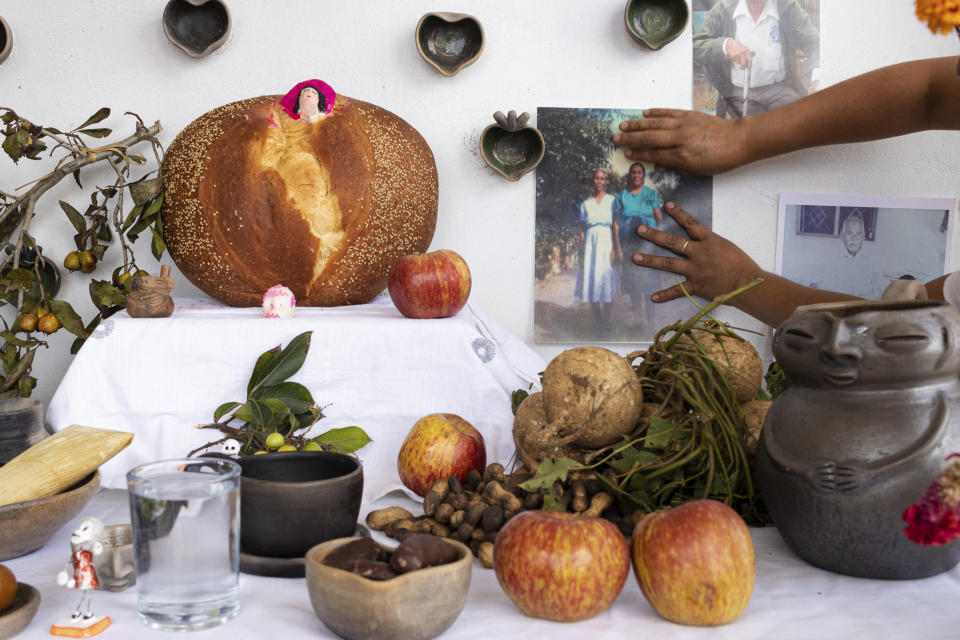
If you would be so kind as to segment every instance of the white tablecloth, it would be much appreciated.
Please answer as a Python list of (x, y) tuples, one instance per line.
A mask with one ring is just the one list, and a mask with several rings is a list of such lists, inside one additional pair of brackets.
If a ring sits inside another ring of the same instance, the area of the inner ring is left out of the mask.
[(208, 299), (178, 300), (173, 316), (159, 319), (134, 319), (123, 311), (103, 321), (73, 360), (46, 412), (46, 425), (56, 431), (73, 423), (135, 432), (133, 444), (100, 468), (106, 488), (126, 488), (124, 473), (136, 465), (159, 459), (183, 457), (191, 450), (221, 437), (217, 430), (193, 428), (196, 424), (212, 422), (214, 409), (226, 401), (243, 401), (256, 358), (269, 348), (286, 344), (299, 333), (312, 330), (311, 346), (305, 365), (291, 380), (304, 384), (327, 415), (309, 432), (315, 436), (328, 429), (359, 424), (374, 440), (358, 453), (364, 465), (365, 497), (369, 501), (401, 486), (396, 471), (397, 452), (408, 431), (419, 418), (436, 411), (461, 415), (484, 435), (489, 461), (507, 462), (513, 452), (510, 392), (537, 380), (546, 363), (535, 352), (485, 314), (469, 305), (452, 318), (429, 320), (404, 319), (387, 297), (379, 297), (370, 304), (327, 308), (299, 308), (291, 319), (266, 319), (259, 308), (233, 308)]
[[(559, 623), (525, 617), (501, 591), (493, 572), (474, 562), (471, 587), (463, 612), (441, 640), (512, 639), (516, 638), (561, 640), (646, 638), (766, 640), (856, 639), (957, 639), (960, 617), (955, 606), (960, 590), (960, 568), (920, 581), (882, 581), (845, 577), (810, 567), (788, 550), (775, 528), (751, 529), (756, 552), (756, 580), (752, 599), (745, 613), (736, 622), (717, 628), (686, 627), (662, 620), (645, 601), (632, 574), (620, 595), (607, 611), (591, 619), (575, 623)], [(189, 637), (238, 640), (269, 638), (288, 640), (336, 637), (314, 615), (303, 579), (269, 578), (240, 574), (240, 611), (236, 619), (218, 628), (195, 632)], [(21, 581), (37, 586), (43, 598), (37, 616), (17, 640), (48, 640), (50, 623), (74, 610), (79, 599), (76, 591), (57, 586), (55, 576), (69, 558), (69, 534), (79, 522), (79, 517), (59, 531), (45, 547), (29, 555), (5, 562)], [(110, 615), (114, 624), (99, 637), (117, 639), (163, 637), (163, 632), (150, 630), (138, 620), (135, 587), (119, 593), (93, 591), (93, 611)], [(97, 515), (107, 524), (129, 523), (127, 499), (124, 491), (100, 491), (82, 515)], [(399, 503), (414, 512), (418, 507), (410, 499), (396, 492), (364, 507), (361, 515), (372, 509)]]

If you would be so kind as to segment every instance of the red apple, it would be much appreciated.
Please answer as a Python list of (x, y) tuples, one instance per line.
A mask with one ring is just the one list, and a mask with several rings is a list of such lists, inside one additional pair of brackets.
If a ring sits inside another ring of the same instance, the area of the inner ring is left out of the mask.
[(471, 288), (471, 276), (467, 264), (459, 254), (450, 250), (441, 250), (430, 253), (407, 255), (397, 261), (388, 275), (388, 292), (395, 306), (405, 316), (411, 318), (442, 318), (454, 315), (466, 304)]
[(521, 512), (509, 520), (497, 534), (494, 545), (494, 566), (496, 576), (504, 592), (526, 615), (564, 622), (572, 622), (589, 618), (606, 610), (619, 594), (629, 573), (630, 559), (628, 543), (615, 525), (605, 519), (579, 514), (543, 510)]
[(407, 435), (399, 450), (397, 467), (402, 484), (421, 496), (425, 496), (435, 481), (455, 476), (465, 483), (470, 470), (475, 469), (482, 473), (486, 466), (486, 452), (483, 436), (468, 422), (455, 414), (435, 413), (426, 416), (417, 421)]
[(642, 593), (653, 608), (667, 620), (683, 624), (706, 626), (722, 625), (736, 620), (747, 607), (753, 588), (755, 572), (755, 554), (750, 534), (742, 518), (732, 509), (719, 501), (702, 499), (645, 516), (637, 523), (632, 536), (632, 553), (634, 572)]

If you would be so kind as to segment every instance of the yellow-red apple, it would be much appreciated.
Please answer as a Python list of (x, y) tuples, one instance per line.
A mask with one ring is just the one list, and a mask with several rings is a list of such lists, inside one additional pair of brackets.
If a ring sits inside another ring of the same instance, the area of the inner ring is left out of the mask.
[(420, 496), (425, 496), (435, 481), (455, 476), (465, 483), (470, 470), (475, 469), (482, 473), (486, 466), (486, 452), (483, 435), (468, 422), (459, 416), (447, 413), (428, 414), (416, 422), (407, 435), (399, 450), (397, 468), (402, 483)]
[(602, 518), (563, 512), (541, 510), (521, 512), (509, 520), (497, 534), (494, 545), (494, 567), (496, 576), (504, 592), (526, 615), (564, 622), (571, 622), (589, 618), (606, 610), (618, 596), (629, 573), (630, 557), (627, 541), (614, 524)]
[(653, 608), (665, 619), (682, 624), (706, 626), (722, 625), (737, 619), (747, 607), (752, 593), (755, 574), (755, 554), (751, 536), (742, 518), (730, 507), (718, 501), (702, 499), (647, 515), (637, 523), (632, 536), (632, 555), (634, 572), (642, 593)]
[(395, 263), (388, 276), (388, 292), (396, 308), (405, 316), (411, 318), (442, 318), (454, 315), (466, 304), (471, 288), (471, 276), (468, 266), (461, 256), (452, 250), (439, 250), (431, 253), (409, 255), (402, 257)]

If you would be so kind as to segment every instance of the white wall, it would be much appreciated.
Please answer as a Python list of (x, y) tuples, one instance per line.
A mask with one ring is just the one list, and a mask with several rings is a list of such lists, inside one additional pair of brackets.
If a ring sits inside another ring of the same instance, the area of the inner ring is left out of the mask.
[[(537, 106), (604, 107), (691, 107), (691, 36), (688, 32), (659, 52), (647, 52), (632, 44), (622, 28), (623, 0), (461, 0), (449, 4), (412, 0), (295, 1), (227, 0), (234, 26), (227, 44), (203, 60), (191, 58), (165, 40), (161, 25), (164, 0), (0, 0), (0, 12), (14, 31), (14, 54), (0, 66), (0, 103), (37, 122), (60, 128), (74, 127), (103, 105), (115, 113), (105, 124), (126, 135), (133, 127), (124, 110), (164, 124), (160, 140), (167, 145), (187, 123), (211, 108), (240, 98), (282, 92), (304, 78), (320, 77), (341, 93), (380, 105), (403, 117), (422, 133), (435, 153), (440, 179), (439, 218), (432, 248), (452, 248), (466, 257), (474, 275), (472, 302), (532, 344), (534, 203), (534, 174), (512, 184), (485, 167), (476, 150), (478, 135), (496, 110), (535, 111)], [(778, 193), (782, 191), (954, 197), (960, 196), (960, 173), (957, 168), (960, 133), (927, 132), (876, 143), (809, 150), (739, 169), (715, 179), (714, 228), (740, 244), (766, 269), (774, 267)], [(914, 18), (912, 0), (824, 0), (821, 12), (823, 79), (826, 84), (884, 65), (917, 58), (960, 54), (957, 36), (934, 36)], [(452, 78), (443, 77), (418, 56), (413, 31), (423, 13), (443, 10), (470, 13), (478, 18), (486, 31), (486, 49), (478, 61)], [(73, 231), (55, 203), (61, 197), (81, 206), (86, 199), (71, 182), (44, 197), (34, 229), (46, 253), (59, 261), (71, 248)], [(39, 354), (34, 370), (41, 383), (34, 395), (47, 402), (69, 363), (70, 336), (57, 334), (48, 352)], [(0, 189), (9, 190), (48, 171), (51, 163), (0, 161)], [(74, 275), (61, 293), (88, 319), (94, 313), (86, 291), (87, 279)], [(200, 294), (179, 276), (176, 296)], [(137, 248), (152, 272), (158, 269), (145, 243)], [(755, 322), (734, 312), (729, 315), (739, 326), (762, 328)], [(108, 177), (103, 170), (85, 175), (86, 187)], [(565, 347), (534, 346), (547, 360)], [(105, 279), (116, 264), (105, 264), (97, 272)], [(960, 265), (960, 252), (953, 251), (954, 268)]]

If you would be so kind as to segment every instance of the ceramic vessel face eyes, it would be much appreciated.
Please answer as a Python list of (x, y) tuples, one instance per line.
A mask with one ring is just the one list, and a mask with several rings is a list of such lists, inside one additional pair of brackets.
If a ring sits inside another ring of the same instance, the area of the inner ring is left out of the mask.
[(476, 19), (466, 14), (446, 13), (429, 13), (422, 17), (416, 30), (416, 42), (419, 53), (426, 61), (446, 76), (452, 76), (476, 60), (480, 55), (484, 46), (484, 36), (482, 27)]
[(686, 27), (689, 17), (689, 11), (685, 0), (628, 0), (625, 10), (625, 24), (627, 32), (634, 41), (650, 50), (658, 50), (680, 35)]
[[(813, 386), (853, 388), (888, 385), (901, 381), (917, 381), (954, 375), (960, 367), (960, 351), (957, 347), (956, 322), (947, 316), (956, 314), (939, 303), (931, 302), (915, 306), (913, 310), (837, 305), (833, 311), (797, 311), (778, 330), (774, 340), (774, 351), (777, 359), (792, 380)], [(860, 308), (859, 312), (846, 313), (845, 309), (854, 310)]]
[(170, 0), (166, 6), (163, 16), (163, 26), (165, 34), (172, 43), (193, 57), (203, 57), (220, 47), (226, 39), (230, 30), (230, 15), (226, 5), (218, 0)]
[(509, 180), (515, 181), (536, 167), (542, 159), (545, 149), (542, 135), (535, 128), (524, 128), (517, 131), (509, 131), (496, 125), (488, 126), (481, 136), (481, 154), (489, 166)]

